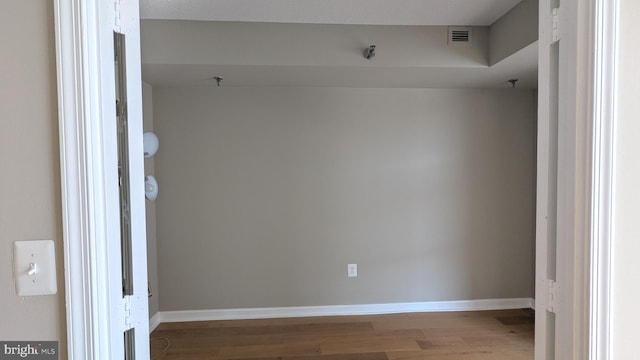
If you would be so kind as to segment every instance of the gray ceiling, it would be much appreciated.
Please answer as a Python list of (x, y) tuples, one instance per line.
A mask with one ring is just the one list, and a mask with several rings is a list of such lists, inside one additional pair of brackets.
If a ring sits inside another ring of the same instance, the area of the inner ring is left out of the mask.
[(172, 19), (187, 20), (298, 23), (341, 24), (382, 25), (459, 25), (489, 26), (520, 2), (520, 0), (321, 0), (149, 0), (141, 0), (141, 18), (146, 19)]

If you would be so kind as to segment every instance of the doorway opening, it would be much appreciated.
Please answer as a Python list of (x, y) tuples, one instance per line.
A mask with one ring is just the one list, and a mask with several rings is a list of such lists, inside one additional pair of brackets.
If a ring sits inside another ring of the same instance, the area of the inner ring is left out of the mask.
[[(181, 20), (145, 17), (144, 6), (141, 33), (145, 130), (157, 134), (161, 151), (146, 162), (145, 173), (157, 177), (160, 190), (157, 202), (147, 202), (151, 327), (164, 322), (335, 314), (349, 315), (398, 311), (474, 310), (532, 308), (535, 289), (535, 218), (537, 161), (538, 1), (507, 2), (483, 25), (465, 27), (467, 44), (453, 44), (448, 36), (461, 28), (438, 24), (422, 25), (339, 24)], [(357, 278), (347, 276), (348, 264), (360, 265)], [(504, 40), (518, 28), (518, 41)]]

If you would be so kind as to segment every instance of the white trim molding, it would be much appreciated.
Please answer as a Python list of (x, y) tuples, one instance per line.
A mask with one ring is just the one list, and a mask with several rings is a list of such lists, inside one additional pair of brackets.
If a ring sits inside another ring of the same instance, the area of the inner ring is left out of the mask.
[[(534, 300), (530, 298), (510, 298), (508, 299), (488, 299), (476, 300), (420, 302), (376, 304), (319, 306), (281, 307), (259, 308), (225, 309), (201, 310), (169, 311), (162, 311), (156, 314), (159, 318), (159, 323), (170, 322), (257, 319), (297, 317), (332, 316), (368, 315), (419, 312), (438, 312), (500, 310), (530, 308), (534, 308)], [(154, 316), (150, 321), (157, 321)]]
[(160, 321), (160, 312), (156, 312), (149, 320), (149, 333), (153, 332), (161, 322)]
[(68, 348), (68, 359), (109, 359), (110, 324), (108, 299), (105, 293), (108, 289), (107, 274), (100, 269), (106, 269), (104, 256), (106, 247), (104, 203), (104, 187), (101, 174), (101, 110), (99, 62), (99, 36), (96, 23), (98, 11), (96, 0), (56, 0), (54, 4), (60, 141), (64, 257), (65, 267), (65, 286)]
[(596, 28), (595, 32), (594, 89), (594, 106), (592, 195), (591, 265), (590, 312), (590, 340), (589, 359), (608, 360), (610, 356), (610, 322), (611, 263), (612, 228), (614, 192), (614, 159), (616, 116), (616, 84), (617, 38), (618, 0), (597, 0), (595, 15)]

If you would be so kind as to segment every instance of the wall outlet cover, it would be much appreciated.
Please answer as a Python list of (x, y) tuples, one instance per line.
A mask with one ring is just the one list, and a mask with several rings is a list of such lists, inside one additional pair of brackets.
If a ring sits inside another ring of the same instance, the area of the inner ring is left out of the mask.
[(348, 268), (347, 275), (349, 277), (356, 277), (358, 276), (357, 271), (357, 264), (348, 264)]

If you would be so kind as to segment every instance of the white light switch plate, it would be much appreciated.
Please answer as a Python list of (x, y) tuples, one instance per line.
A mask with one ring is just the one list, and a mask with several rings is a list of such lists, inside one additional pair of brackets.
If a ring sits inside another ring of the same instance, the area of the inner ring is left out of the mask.
[(55, 257), (55, 249), (53, 240), (31, 240), (27, 241), (14, 241), (14, 273), (16, 290), (17, 296), (48, 295), (57, 293)]

